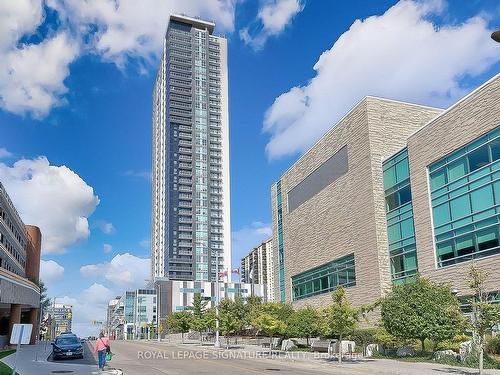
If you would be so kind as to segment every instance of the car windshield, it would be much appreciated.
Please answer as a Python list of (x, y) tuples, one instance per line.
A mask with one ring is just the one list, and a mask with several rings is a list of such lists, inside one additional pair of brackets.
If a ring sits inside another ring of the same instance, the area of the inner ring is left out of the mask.
[(68, 345), (79, 344), (79, 339), (78, 341), (77, 337), (61, 337), (56, 340), (56, 345)]

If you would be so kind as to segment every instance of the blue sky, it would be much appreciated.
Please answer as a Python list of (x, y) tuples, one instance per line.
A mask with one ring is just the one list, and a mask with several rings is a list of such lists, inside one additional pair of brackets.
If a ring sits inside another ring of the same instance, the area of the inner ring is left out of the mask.
[(0, 180), (4, 183), (26, 222), (40, 225), (44, 231), (43, 275), (53, 296), (76, 306), (75, 319), (79, 331), (87, 333), (89, 320), (103, 317), (106, 299), (141, 284), (149, 275), (151, 136), (151, 94), (165, 25), (171, 10), (216, 20), (217, 30), (229, 39), (229, 58), (233, 264), (237, 265), (242, 254), (270, 235), (270, 186), (286, 168), (364, 95), (377, 95), (445, 108), (500, 71), (500, 46), (489, 39), (490, 30), (500, 27), (500, 4), (489, 0), (461, 1), (307, 1), (303, 0), (219, 1), (150, 0), (138, 9), (135, 1), (120, 1), (117, 9), (107, 1), (58, 1), (25, 0), (0, 4), (0, 35), (0, 167)]

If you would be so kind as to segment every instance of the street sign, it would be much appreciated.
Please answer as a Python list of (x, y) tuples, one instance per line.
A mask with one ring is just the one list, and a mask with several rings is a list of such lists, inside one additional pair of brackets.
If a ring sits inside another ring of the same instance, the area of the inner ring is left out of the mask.
[(10, 340), (10, 344), (15, 344), (13, 345), (21, 344), (26, 345), (24, 344), (29, 344), (31, 336), (31, 334), (33, 326), (32, 324), (14, 324)]
[(15, 353), (14, 364), (12, 371), (12, 375), (16, 374), (17, 358), (18, 354), (20, 350), (21, 344), (29, 344), (31, 336), (33, 325), (31, 324), (14, 324), (13, 327), (10, 340), (10, 344), (17, 344), (17, 349)]

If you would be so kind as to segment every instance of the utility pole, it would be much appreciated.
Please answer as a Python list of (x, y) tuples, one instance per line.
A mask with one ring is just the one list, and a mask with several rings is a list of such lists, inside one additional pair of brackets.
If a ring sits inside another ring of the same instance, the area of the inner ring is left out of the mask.
[(221, 346), (219, 335), (219, 307), (218, 309), (219, 301), (219, 269), (219, 249), (217, 249), (216, 256), (216, 299), (215, 303), (216, 321), (216, 327), (215, 338), (214, 347), (216, 348), (220, 348)]

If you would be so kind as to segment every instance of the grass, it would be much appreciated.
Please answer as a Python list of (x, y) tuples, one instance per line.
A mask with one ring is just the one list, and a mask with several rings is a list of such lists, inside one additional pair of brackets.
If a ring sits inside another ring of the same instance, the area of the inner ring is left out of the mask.
[[(0, 375), (11, 375), (12, 371), (12, 369), (4, 363), (0, 362)], [(1, 359), (15, 352), (15, 350), (7, 350), (3, 351), (0, 351), (0, 359)]]
[[(477, 368), (478, 364), (476, 358), (470, 357), (466, 361), (462, 362), (453, 358), (444, 358), (437, 361), (434, 357), (434, 353), (430, 352), (417, 352), (414, 356), (400, 357), (393, 355), (384, 355), (379, 353), (375, 353), (373, 357), (374, 358), (392, 359), (404, 362), (420, 362), (437, 363), (445, 365), (466, 367), (471, 368)], [(500, 361), (486, 354), (485, 353), (484, 360), (484, 369), (500, 369)]]

